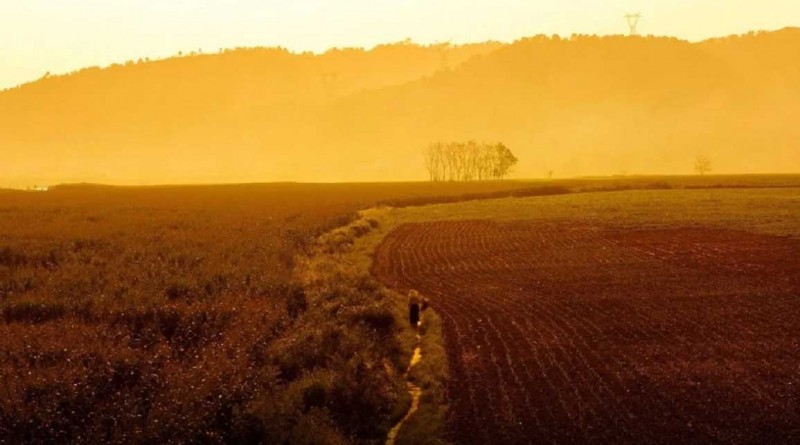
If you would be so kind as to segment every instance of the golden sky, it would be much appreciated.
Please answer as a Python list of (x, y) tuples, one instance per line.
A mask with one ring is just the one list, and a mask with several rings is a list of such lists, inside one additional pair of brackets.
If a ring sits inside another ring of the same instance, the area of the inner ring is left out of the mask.
[(333, 46), (354, 46), (367, 47), (408, 38), (421, 43), (448, 41), (456, 43), (487, 40), (511, 41), (520, 37), (538, 34), (615, 34), (628, 32), (622, 15), (627, 12), (640, 12), (644, 15), (639, 29), (642, 34), (669, 35), (691, 40), (761, 29), (769, 30), (800, 24), (800, 0), (279, 0), (0, 0), (0, 89), (41, 77), (45, 72), (60, 73), (87, 66), (108, 64), (143, 57), (158, 58), (196, 49), (213, 52), (221, 48), (244, 46), (281, 46), (294, 50), (322, 51)]

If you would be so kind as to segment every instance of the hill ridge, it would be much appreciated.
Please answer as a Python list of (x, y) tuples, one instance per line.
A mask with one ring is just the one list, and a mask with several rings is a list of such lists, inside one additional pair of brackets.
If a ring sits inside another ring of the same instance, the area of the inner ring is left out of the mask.
[(0, 187), (61, 182), (97, 182), (121, 184), (212, 182), (411, 180), (426, 178), (421, 153), (426, 144), (438, 140), (504, 141), (520, 158), (517, 177), (592, 175), (689, 173), (694, 155), (709, 154), (718, 173), (758, 173), (800, 170), (797, 127), (790, 123), (800, 110), (800, 58), (793, 57), (800, 46), (800, 28), (786, 29), (691, 42), (673, 38), (575, 35), (569, 38), (536, 36), (505, 44), (495, 42), (457, 46), (381, 45), (369, 51), (354, 49), (331, 50), (320, 55), (258, 48), (83, 70), (71, 76), (56, 76), (0, 93)]

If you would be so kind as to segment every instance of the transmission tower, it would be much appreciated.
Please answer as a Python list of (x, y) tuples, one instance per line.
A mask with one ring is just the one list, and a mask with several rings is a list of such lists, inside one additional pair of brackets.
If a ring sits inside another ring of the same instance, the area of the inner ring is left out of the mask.
[(629, 26), (630, 30), (630, 35), (633, 36), (637, 35), (637, 26), (642, 16), (639, 12), (634, 14), (632, 13), (630, 14), (626, 14), (625, 17)]

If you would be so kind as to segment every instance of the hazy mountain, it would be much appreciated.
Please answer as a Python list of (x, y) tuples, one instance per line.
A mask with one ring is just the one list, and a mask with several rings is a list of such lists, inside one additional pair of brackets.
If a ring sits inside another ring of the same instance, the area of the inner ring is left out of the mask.
[[(420, 170), (420, 147), (435, 139), (502, 140), (519, 155), (518, 176), (544, 176), (549, 169), (560, 175), (579, 175), (633, 173), (690, 173), (696, 154), (710, 155), (716, 172), (800, 172), (800, 127), (794, 123), (800, 114), (800, 30), (787, 31), (714, 40), (696, 44), (665, 38), (578, 37), (568, 40), (541, 38), (526, 39), (469, 62), (457, 69), (409, 84), (364, 93), (341, 100), (324, 120), (338, 145), (351, 136), (355, 143), (354, 155), (366, 149), (374, 163), (394, 163), (394, 159), (403, 159), (406, 171), (394, 166), (390, 172), (411, 174)], [(354, 128), (360, 129), (354, 136), (348, 133)]]
[(421, 47), (407, 43), (380, 46), (368, 51), (357, 49), (334, 49), (322, 55), (291, 53), (281, 49), (239, 49), (217, 54), (183, 56), (154, 62), (140, 61), (103, 68), (90, 68), (66, 76), (50, 77), (0, 93), (0, 184), (7, 178), (24, 178), (42, 181), (83, 180), (120, 183), (139, 182), (247, 181), (303, 178), (302, 171), (287, 171), (282, 166), (326, 148), (307, 146), (321, 112), (340, 96), (412, 81), (448, 66), (455, 66), (475, 55), (490, 52), (501, 45), (494, 43), (458, 46)]
[(536, 37), (505, 45), (491, 43), (451, 47), (422, 47), (406, 43), (378, 47), (372, 50), (335, 50), (322, 55), (296, 54), (274, 49), (248, 49), (91, 69), (65, 76), (47, 78), (0, 93), (0, 185), (20, 185), (25, 181), (89, 181), (128, 183), (300, 180), (307, 181), (425, 179), (421, 149), (431, 141), (472, 139), (505, 142), (520, 158), (517, 177), (543, 176), (552, 169), (557, 176), (628, 173), (690, 173), (695, 154), (708, 154), (717, 172), (791, 172), (800, 170), (800, 127), (795, 122), (800, 113), (800, 29), (785, 30), (692, 43), (668, 38), (574, 36), (570, 39)]

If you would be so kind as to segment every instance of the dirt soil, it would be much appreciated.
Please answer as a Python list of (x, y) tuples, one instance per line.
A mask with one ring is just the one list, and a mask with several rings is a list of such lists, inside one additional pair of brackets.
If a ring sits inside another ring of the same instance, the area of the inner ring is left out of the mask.
[(441, 314), (449, 367), (447, 437), (457, 444), (615, 443), (619, 444), (800, 443), (800, 241), (790, 238), (700, 227), (677, 227), (635, 230), (579, 223), (461, 221), (406, 224), (393, 231), (376, 251), (373, 273), (390, 286), (402, 291), (412, 288), (431, 298), (433, 307)]

